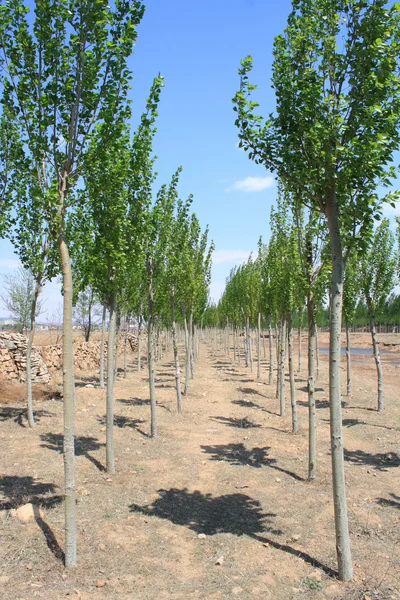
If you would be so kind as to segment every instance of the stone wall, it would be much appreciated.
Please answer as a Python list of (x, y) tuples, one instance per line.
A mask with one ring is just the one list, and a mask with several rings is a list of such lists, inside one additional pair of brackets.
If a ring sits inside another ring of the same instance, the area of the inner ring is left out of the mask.
[[(7, 379), (24, 382), (26, 377), (26, 358), (27, 338), (20, 334), (0, 332), (0, 374)], [(51, 378), (49, 371), (62, 369), (62, 344), (57, 345), (33, 346), (31, 359), (32, 363), (32, 383), (48, 383)], [(77, 371), (85, 371), (98, 370), (100, 365), (100, 341), (91, 341), (87, 342), (81, 340), (74, 342), (74, 351), (75, 367)], [(132, 334), (128, 334), (128, 340), (127, 351), (133, 352), (137, 351), (137, 338)], [(119, 355), (123, 354), (124, 348), (124, 339), (121, 335), (119, 347)], [(107, 342), (105, 348), (105, 362), (107, 358)]]
[[(27, 339), (24, 335), (20, 334), (0, 332), (0, 373), (8, 379), (24, 382), (26, 379), (26, 359)], [(33, 346), (31, 353), (31, 361), (32, 383), (48, 383), (51, 379), (47, 366), (40, 354), (37, 347)]]

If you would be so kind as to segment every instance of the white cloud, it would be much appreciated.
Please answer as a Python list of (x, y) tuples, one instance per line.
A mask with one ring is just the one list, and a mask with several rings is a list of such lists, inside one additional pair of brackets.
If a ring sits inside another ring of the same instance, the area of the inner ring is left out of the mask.
[(213, 264), (232, 263), (241, 263), (245, 261), (249, 258), (251, 251), (237, 250), (218, 250), (214, 252), (212, 258)]
[(21, 266), (20, 262), (18, 260), (10, 259), (0, 259), (0, 267), (5, 267), (9, 269), (15, 269)]
[(386, 203), (383, 204), (383, 214), (384, 216), (389, 217), (400, 216), (400, 201), (399, 201), (395, 203), (397, 207), (393, 208), (390, 204)]
[(271, 187), (275, 187), (275, 179), (271, 176), (267, 176), (263, 177), (248, 177), (242, 180), (238, 180), (231, 186), (225, 189), (225, 192), (237, 191), (252, 192), (258, 192)]

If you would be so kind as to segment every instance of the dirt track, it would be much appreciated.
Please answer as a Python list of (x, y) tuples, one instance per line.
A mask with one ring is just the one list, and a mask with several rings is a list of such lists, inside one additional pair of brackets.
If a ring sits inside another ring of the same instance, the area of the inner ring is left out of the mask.
[[(105, 448), (105, 392), (84, 386), (93, 379), (89, 373), (78, 379), (76, 412), (79, 560), (77, 571), (65, 572), (62, 564), (63, 526), (62, 485), (62, 401), (47, 398), (36, 404), (40, 419), (35, 431), (27, 428), (18, 403), (1, 406), (0, 441), (2, 449), (0, 491), (1, 508), (8, 509), (34, 499), (43, 505), (44, 519), (26, 526), (6, 517), (6, 510), (0, 511), (0, 598), (10, 600), (40, 598), (51, 600), (67, 598), (133, 600), (156, 599), (272, 599), (312, 598), (361, 599), (365, 593), (372, 599), (400, 599), (400, 478), (399, 474), (400, 406), (398, 395), (399, 369), (395, 366), (385, 366), (386, 411), (381, 415), (376, 412), (376, 391), (374, 366), (358, 364), (354, 366), (354, 396), (344, 410), (345, 439), (349, 513), (356, 582), (342, 586), (334, 577), (336, 561), (331, 490), (326, 358), (321, 357), (321, 375), (318, 384), (318, 474), (316, 483), (307, 483), (307, 418), (305, 370), (297, 376), (300, 434), (291, 435), (289, 401), (285, 418), (278, 417), (275, 387), (268, 386), (265, 362), (261, 384), (242, 366), (202, 344), (197, 373), (181, 419), (176, 415), (171, 356), (158, 366), (159, 439), (149, 440), (149, 409), (146, 373), (136, 374), (133, 367), (127, 379), (118, 381), (116, 388), (116, 452), (118, 472), (110, 479), (103, 471)], [(96, 581), (106, 585), (96, 589)]]

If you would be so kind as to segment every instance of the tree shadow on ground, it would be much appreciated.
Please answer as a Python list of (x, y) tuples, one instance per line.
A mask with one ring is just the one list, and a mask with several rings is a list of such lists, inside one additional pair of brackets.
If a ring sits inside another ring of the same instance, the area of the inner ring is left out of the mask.
[(391, 492), (390, 496), (395, 500), (392, 500), (384, 498), (379, 498), (377, 499), (377, 503), (385, 507), (389, 506), (400, 510), (400, 496), (397, 495)]
[[(325, 389), (326, 388), (316, 387), (315, 386), (314, 391), (315, 393), (319, 392), (323, 392)], [(301, 391), (307, 393), (308, 391), (308, 386), (304, 386), (299, 388), (298, 387), (299, 391)], [(287, 381), (290, 379), (286, 379)]]
[(400, 467), (400, 455), (394, 452), (373, 454), (358, 450), (351, 451), (344, 449), (344, 457), (346, 461), (354, 464), (370, 466), (379, 471), (388, 471), (389, 468)]
[(268, 452), (271, 447), (263, 447), (248, 449), (242, 443), (232, 444), (208, 446), (201, 446), (202, 451), (211, 455), (210, 460), (217, 461), (224, 461), (237, 466), (248, 466), (258, 468), (266, 466), (286, 474), (298, 481), (304, 481), (304, 479), (295, 473), (280, 467), (276, 464), (277, 460), (273, 458), (268, 458)]
[[(242, 383), (254, 383), (254, 380), (252, 379), (247, 378), (245, 379), (237, 379), (225, 378), (221, 381), (227, 382)], [(242, 375), (238, 373), (238, 376)]]
[(47, 495), (53, 493), (57, 488), (56, 484), (40, 482), (29, 476), (12, 476), (2, 475), (0, 478), (0, 493), (9, 499), (1, 502), (0, 503), (0, 510), (8, 510), (16, 508), (24, 504), (29, 503), (35, 504), (47, 508), (52, 508), (63, 501), (63, 495)]
[(158, 371), (157, 376), (175, 378), (175, 374), (172, 372), (159, 372)]
[(265, 395), (261, 393), (257, 390), (252, 389), (254, 388), (244, 387), (239, 387), (238, 386), (237, 391), (246, 395), (250, 395), (250, 394), (254, 395), (258, 395), (263, 397), (267, 397)]
[[(27, 418), (27, 408), (7, 407), (0, 407), (0, 421), (12, 420), (20, 426), (26, 428), (28, 423)], [(54, 413), (44, 410), (37, 410), (33, 412), (36, 423), (40, 421), (42, 417), (54, 416)]]
[(141, 506), (133, 503), (129, 508), (132, 512), (141, 513), (147, 516), (165, 519), (176, 525), (184, 526), (199, 534), (213, 535), (226, 533), (239, 536), (246, 535), (260, 542), (297, 557), (310, 564), (321, 569), (330, 576), (337, 575), (334, 571), (306, 553), (295, 549), (290, 546), (260, 535), (265, 532), (278, 536), (283, 534), (282, 530), (271, 527), (272, 520), (277, 514), (262, 512), (260, 502), (246, 495), (238, 493), (214, 497), (210, 494), (203, 494), (198, 491), (190, 492), (186, 488), (182, 489), (172, 488), (168, 490), (158, 490), (160, 497), (149, 505)]
[(0, 476), (0, 493), (9, 499), (4, 501), (0, 502), (0, 510), (6, 510), (15, 509), (27, 503), (32, 503), (34, 506), (34, 512), (35, 520), (44, 535), (48, 547), (55, 557), (59, 560), (64, 563), (64, 554), (52, 530), (44, 520), (38, 507), (52, 508), (61, 503), (64, 498), (62, 495), (47, 495), (56, 491), (57, 487), (54, 483), (46, 483), (34, 480), (32, 477), (28, 476), (21, 477), (17, 476)]
[(235, 400), (231, 401), (232, 403), (233, 404), (238, 405), (245, 408), (255, 408), (259, 409), (263, 412), (264, 412), (277, 416), (279, 416), (277, 412), (274, 412), (267, 409), (252, 401), (249, 401), (241, 399), (239, 400)]
[[(317, 400), (315, 401), (316, 405), (316, 409), (326, 409), (330, 407), (330, 404), (328, 400)], [(308, 408), (309, 404), (307, 401), (297, 401), (297, 404)], [(346, 403), (342, 402), (342, 408), (346, 407)]]
[(129, 406), (141, 406), (150, 405), (150, 400), (148, 399), (133, 398), (131, 399), (119, 399), (115, 401)]
[(231, 427), (240, 428), (261, 428), (263, 425), (249, 421), (247, 417), (241, 418), (235, 418), (231, 417), (231, 418), (220, 416), (213, 416), (209, 419), (224, 424)]
[[(376, 427), (394, 431), (396, 429), (395, 428), (385, 425), (370, 423), (364, 421), (357, 418), (352, 419), (350, 418), (346, 418), (348, 419), (343, 419), (342, 424), (347, 427), (353, 427), (359, 425), (369, 426), (372, 427)], [(323, 422), (330, 422), (329, 419), (322, 419)]]
[[(143, 436), (148, 437), (150, 436), (143, 430), (139, 427), (145, 422), (141, 419), (133, 419), (133, 418), (120, 415), (114, 415), (114, 425), (120, 428), (130, 428), (135, 430)], [(106, 414), (102, 418), (97, 417), (97, 421), (102, 425), (106, 425)]]
[[(105, 446), (105, 443), (99, 442), (97, 438), (86, 436), (77, 436), (75, 439), (75, 456), (84, 456), (101, 471), (105, 471), (104, 465), (89, 453), (90, 452), (97, 451)], [(61, 455), (63, 452), (63, 434), (58, 434), (48, 433), (40, 436), (42, 442), (41, 446), (60, 453)]]

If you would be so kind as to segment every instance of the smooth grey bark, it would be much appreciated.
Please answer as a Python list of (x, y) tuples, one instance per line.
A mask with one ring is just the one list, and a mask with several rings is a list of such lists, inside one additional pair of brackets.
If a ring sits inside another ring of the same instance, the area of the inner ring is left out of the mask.
[(121, 314), (117, 313), (116, 330), (116, 335), (114, 353), (115, 351), (114, 366), (114, 382), (116, 381), (118, 372), (119, 353), (120, 337), (120, 315)]
[(263, 355), (265, 361), (266, 359), (266, 335), (264, 330), (263, 332)]
[(116, 327), (117, 316), (116, 311), (116, 300), (114, 296), (110, 302), (109, 308), (110, 314), (108, 337), (107, 368), (106, 406), (106, 469), (108, 473), (115, 473), (114, 446), (114, 388), (115, 378), (114, 374), (115, 366), (114, 364), (115, 360), (114, 347), (115, 349)]
[(375, 317), (372, 314), (370, 317), (370, 326), (372, 341), (373, 348), (373, 352), (377, 370), (377, 377), (378, 399), (378, 412), (382, 412), (384, 407), (384, 402), (383, 379), (383, 373), (380, 354), (379, 347), (376, 335)]
[(105, 388), (104, 373), (104, 363), (105, 341), (105, 335), (106, 327), (105, 329), (106, 315), (106, 306), (105, 303), (103, 307), (102, 320), (102, 329), (100, 349), (100, 388)]
[(339, 579), (344, 581), (353, 579), (353, 572), (348, 525), (345, 479), (342, 422), (341, 392), (340, 383), (341, 337), (344, 267), (339, 219), (339, 212), (336, 195), (336, 190), (332, 187), (327, 195), (326, 204), (326, 213), (329, 229), (332, 257), (332, 274), (330, 320), (329, 371), (330, 413), (331, 448), (334, 508), (335, 518), (336, 544)]
[(31, 307), (31, 316), (30, 314), (31, 328), (28, 338), (26, 354), (26, 383), (27, 405), (27, 414), (29, 427), (34, 427), (35, 423), (33, 410), (32, 391), (32, 381), (31, 358), (31, 354), (35, 332), (36, 320), (36, 313), (37, 303), (41, 288), (41, 282), (39, 279), (36, 284)]
[(307, 303), (308, 329), (308, 401), (309, 423), (309, 445), (308, 468), (308, 479), (313, 481), (316, 477), (316, 469), (317, 465), (316, 456), (316, 414), (315, 391), (315, 359), (316, 337), (315, 310), (314, 301), (310, 293)]
[(272, 329), (271, 318), (270, 316), (268, 322), (269, 344), (269, 385), (273, 385), (273, 370), (274, 366), (273, 364), (274, 360), (273, 353), (273, 336)]
[(151, 438), (157, 438), (157, 406), (156, 399), (155, 376), (155, 356), (154, 323), (154, 295), (152, 277), (152, 269), (151, 264), (148, 264), (148, 275), (149, 279), (148, 288), (148, 338), (147, 349), (148, 363), (149, 385), (150, 398), (151, 416)]
[(291, 398), (292, 420), (292, 430), (295, 434), (298, 430), (298, 425), (297, 406), (296, 399), (295, 376), (294, 371), (293, 348), (293, 336), (292, 317), (292, 313), (290, 312), (287, 319), (288, 325), (288, 349), (289, 367), (290, 389)]
[(319, 380), (319, 364), (320, 366), (319, 357), (320, 356), (319, 349), (319, 332), (318, 327), (319, 326), (315, 325), (315, 329), (316, 349), (316, 380)]
[(247, 344), (249, 357), (250, 369), (252, 373), (253, 371), (253, 358), (252, 339), (250, 325), (250, 319), (248, 316), (247, 321)]
[(286, 319), (282, 317), (281, 321), (281, 325), (279, 349), (279, 394), (280, 412), (280, 416), (286, 416), (285, 391), (285, 355), (286, 333)]
[(124, 323), (125, 321), (124, 340), (124, 355), (123, 359), (124, 369), (124, 378), (128, 377), (127, 376), (127, 340), (128, 336), (129, 320), (128, 318), (125, 318)]
[(170, 295), (171, 318), (172, 322), (172, 337), (173, 347), (175, 366), (175, 380), (176, 384), (177, 404), (177, 410), (180, 415), (182, 412), (182, 400), (180, 378), (180, 374), (179, 353), (177, 337), (175, 317), (174, 290), (171, 290)]
[(352, 392), (352, 384), (351, 361), (351, 344), (350, 337), (351, 339), (350, 331), (350, 327), (347, 319), (345, 324), (346, 330), (346, 352), (347, 374), (347, 396), (351, 398)]
[(141, 370), (141, 354), (142, 350), (141, 346), (142, 336), (142, 317), (143, 319), (142, 312), (142, 306), (141, 309), (141, 313), (139, 317), (138, 328), (138, 357), (137, 368), (139, 373)]
[(63, 447), (64, 481), (65, 531), (65, 567), (72, 568), (76, 566), (77, 554), (76, 521), (76, 496), (74, 418), (75, 398), (74, 369), (73, 334), (72, 324), (73, 304), (73, 288), (72, 273), (69, 253), (64, 234), (64, 203), (67, 186), (67, 177), (64, 175), (60, 192), (60, 202), (58, 211), (62, 224), (58, 239), (58, 248), (62, 266), (63, 284), (63, 404), (64, 416)]
[(92, 315), (93, 295), (93, 291), (91, 288), (89, 295), (88, 317), (88, 324), (86, 328), (86, 325), (84, 331), (85, 335), (85, 341), (88, 342), (90, 338), (92, 321)]
[(193, 310), (191, 310), (189, 316), (188, 331), (189, 329), (189, 344), (190, 366), (190, 378), (194, 380), (195, 374), (194, 348), (193, 343), (194, 345), (194, 333), (193, 328), (194, 330), (193, 319)]
[(261, 358), (261, 314), (262, 313), (258, 312), (258, 326), (257, 333), (258, 337), (257, 342), (257, 379), (261, 379), (261, 364), (260, 366)]
[[(191, 370), (190, 363), (190, 340), (188, 324), (186, 317), (186, 312), (184, 315), (185, 339), (185, 377), (184, 396), (188, 395), (190, 384), (190, 368)], [(217, 333), (216, 335), (216, 341), (217, 339)]]
[(299, 311), (299, 315), (298, 316), (299, 320), (298, 329), (298, 373), (302, 372), (301, 371), (302, 365), (302, 357), (301, 338), (302, 313), (302, 311)]

